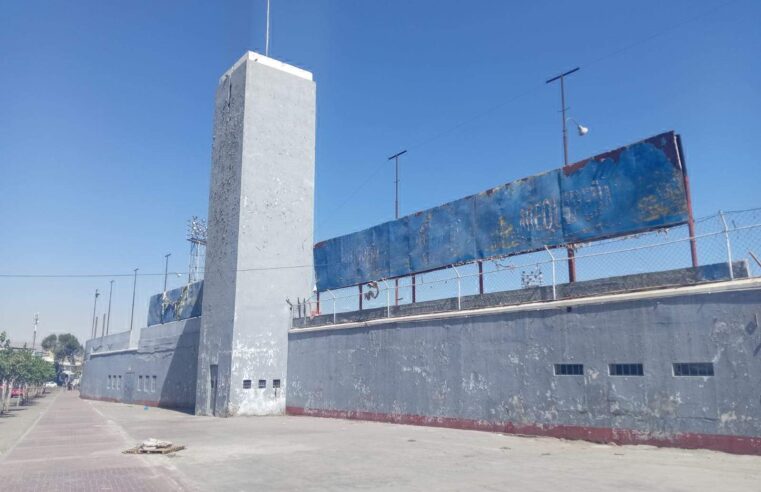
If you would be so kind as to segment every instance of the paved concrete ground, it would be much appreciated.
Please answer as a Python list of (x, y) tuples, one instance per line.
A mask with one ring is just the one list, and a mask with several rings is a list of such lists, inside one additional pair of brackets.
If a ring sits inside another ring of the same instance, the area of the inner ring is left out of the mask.
[[(535, 490), (590, 491), (629, 490), (740, 491), (761, 490), (761, 457), (739, 456), (700, 450), (659, 449), (646, 446), (611, 446), (543, 438), (527, 438), (480, 432), (301, 417), (278, 417), (218, 419), (138, 406), (79, 400), (72, 395), (63, 393), (15, 448), (0, 463), (0, 489), (10, 476), (16, 491), (41, 489), (52, 490), (358, 490)], [(188, 449), (170, 456), (126, 456), (119, 452), (150, 436), (186, 445)]]
[(8, 451), (39, 417), (58, 394), (58, 390), (55, 389), (32, 400), (29, 404), (21, 406), (17, 406), (17, 398), (11, 400), (10, 409), (7, 413), (0, 415), (0, 458)]

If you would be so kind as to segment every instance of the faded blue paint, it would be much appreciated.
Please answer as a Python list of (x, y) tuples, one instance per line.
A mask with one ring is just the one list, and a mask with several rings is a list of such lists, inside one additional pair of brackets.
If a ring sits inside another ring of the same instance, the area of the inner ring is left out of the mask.
[(201, 316), (202, 312), (203, 284), (203, 280), (182, 287), (167, 291), (166, 293), (156, 294), (150, 298), (147, 325), (149, 326)]
[(636, 233), (686, 223), (688, 216), (682, 169), (675, 133), (667, 132), (566, 167), (505, 184), (492, 189), (355, 233), (331, 239), (315, 245), (314, 253), (317, 287), (321, 291), (426, 271), (475, 260), (519, 254), (562, 245)]

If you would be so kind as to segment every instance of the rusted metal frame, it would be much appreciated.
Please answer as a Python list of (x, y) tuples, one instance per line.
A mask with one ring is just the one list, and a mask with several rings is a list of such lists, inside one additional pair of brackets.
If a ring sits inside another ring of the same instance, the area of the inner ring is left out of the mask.
[(359, 310), (360, 312), (363, 308), (363, 284), (359, 284), (358, 286), (359, 296), (359, 302), (358, 307), (359, 305)]
[(321, 314), (320, 307), (320, 293), (318, 290), (316, 293), (316, 310), (318, 315)]
[(411, 291), (412, 299), (411, 301), (413, 304), (416, 303), (416, 276), (412, 274), (411, 279)]
[(692, 265), (696, 269), (699, 265), (697, 253), (697, 245), (695, 237), (695, 224), (692, 205), (689, 178), (683, 151), (680, 135), (675, 135), (677, 149), (678, 153), (677, 158), (681, 167), (688, 215), (688, 222), (687, 222), (690, 239), (690, 245)]

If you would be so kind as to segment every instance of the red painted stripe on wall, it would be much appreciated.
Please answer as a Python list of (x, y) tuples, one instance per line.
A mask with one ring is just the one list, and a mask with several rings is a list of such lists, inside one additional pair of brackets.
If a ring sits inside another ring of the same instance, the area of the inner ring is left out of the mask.
[(287, 406), (286, 411), (287, 415), (350, 419), (413, 425), (438, 427), (551, 437), (604, 443), (627, 444), (644, 444), (665, 447), (671, 447), (691, 449), (708, 449), (737, 454), (746, 454), (761, 455), (761, 437), (684, 433), (663, 437), (638, 430), (559, 425), (519, 424), (508, 422), (494, 422), (445, 417), (434, 417), (414, 415), (320, 409), (315, 409)]

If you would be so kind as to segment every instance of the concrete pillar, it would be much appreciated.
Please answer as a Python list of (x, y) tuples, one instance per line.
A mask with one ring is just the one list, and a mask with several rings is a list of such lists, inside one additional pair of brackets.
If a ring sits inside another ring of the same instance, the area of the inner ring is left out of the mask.
[[(286, 298), (309, 297), (312, 287), (313, 210), (316, 90), (311, 73), (249, 51), (220, 80), (216, 94), (202, 323), (199, 348), (196, 413), (221, 416), (281, 414), (285, 412), (285, 391), (287, 384), (287, 332), (290, 321)], [(250, 380), (250, 388), (243, 387), (246, 380)], [(281, 387), (272, 387), (276, 379)], [(211, 387), (216, 376), (216, 389)]]

